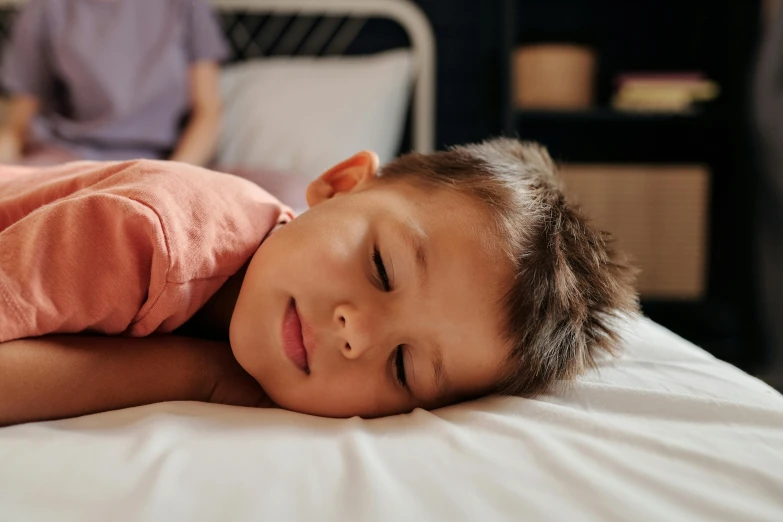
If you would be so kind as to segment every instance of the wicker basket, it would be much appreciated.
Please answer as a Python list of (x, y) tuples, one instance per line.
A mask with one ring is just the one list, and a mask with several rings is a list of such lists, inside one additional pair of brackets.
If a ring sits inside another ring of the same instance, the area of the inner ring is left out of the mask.
[(557, 109), (581, 109), (590, 107), (593, 103), (594, 95), (594, 80), (596, 64), (595, 51), (589, 47), (570, 44), (538, 44), (522, 46), (516, 49), (513, 58), (513, 90), (515, 103), (518, 108)]

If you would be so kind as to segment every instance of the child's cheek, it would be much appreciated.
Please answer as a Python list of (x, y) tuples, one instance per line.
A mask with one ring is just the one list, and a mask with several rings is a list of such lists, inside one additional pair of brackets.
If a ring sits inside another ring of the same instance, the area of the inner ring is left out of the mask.
[(310, 265), (308, 272), (316, 276), (319, 281), (331, 281), (345, 283), (347, 278), (352, 278), (363, 273), (362, 259), (368, 263), (372, 252), (372, 238), (370, 234), (370, 229), (366, 222), (355, 220), (342, 220), (329, 229), (327, 233), (319, 235), (312, 245), (312, 251), (304, 260)]

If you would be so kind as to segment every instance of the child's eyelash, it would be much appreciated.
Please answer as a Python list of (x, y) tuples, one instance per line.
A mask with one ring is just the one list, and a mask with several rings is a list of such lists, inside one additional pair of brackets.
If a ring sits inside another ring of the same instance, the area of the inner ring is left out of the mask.
[(373, 248), (373, 261), (375, 265), (377, 276), (380, 283), (381, 288), (387, 292), (391, 290), (390, 283), (382, 257), (376, 245)]
[(396, 349), (395, 354), (395, 358), (396, 378), (399, 383), (402, 387), (407, 389), (407, 383), (405, 371), (404, 357), (403, 346), (399, 345)]

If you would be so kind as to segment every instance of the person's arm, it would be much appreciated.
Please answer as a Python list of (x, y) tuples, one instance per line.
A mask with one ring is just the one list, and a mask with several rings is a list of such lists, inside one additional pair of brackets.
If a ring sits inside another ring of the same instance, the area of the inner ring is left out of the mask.
[(54, 336), (11, 341), (0, 344), (0, 426), (36, 421), (58, 419), (159, 402), (185, 400), (205, 401), (255, 407), (272, 406), (259, 385), (237, 363), (228, 344), (174, 336), (127, 338), (88, 336)]
[(191, 105), (191, 112), (189, 120), (170, 159), (174, 161), (180, 161), (204, 167), (212, 158), (218, 137), (222, 109), (219, 88), (219, 65), (214, 62), (197, 62), (190, 66), (189, 77), (189, 85)]
[(39, 101), (36, 97), (29, 95), (16, 95), (11, 98), (6, 123), (0, 131), (0, 163), (13, 163), (17, 161), (21, 158), (29, 128), (31, 122), (37, 113), (39, 108)]

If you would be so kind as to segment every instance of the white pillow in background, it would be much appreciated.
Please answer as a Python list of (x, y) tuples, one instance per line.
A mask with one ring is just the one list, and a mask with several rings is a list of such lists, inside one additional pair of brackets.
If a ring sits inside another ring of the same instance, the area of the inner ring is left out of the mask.
[(271, 169), (299, 174), (308, 180), (314, 178), (333, 165), (364, 149), (375, 150), (383, 163), (393, 159), (400, 147), (412, 80), (412, 56), (408, 50), (395, 50), (371, 55), (316, 58), (297, 57), (271, 58), (248, 61), (226, 67), (222, 72), (221, 85), (224, 108), (223, 123), (216, 163), (220, 168)]

